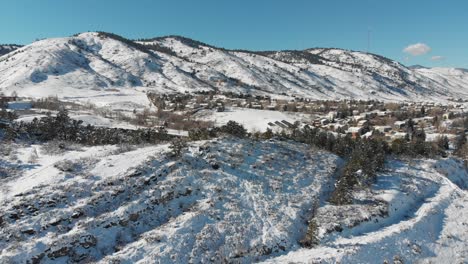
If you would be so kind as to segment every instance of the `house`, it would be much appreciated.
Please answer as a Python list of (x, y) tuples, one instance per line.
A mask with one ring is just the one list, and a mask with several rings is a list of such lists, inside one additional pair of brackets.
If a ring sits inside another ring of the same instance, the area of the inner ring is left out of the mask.
[(360, 120), (365, 120), (367, 118), (366, 114), (361, 114), (357, 116), (352, 117), (354, 118), (352, 119), (357, 122), (362, 121)]
[(388, 132), (392, 130), (392, 127), (390, 126), (374, 126), (374, 130), (384, 133)]
[(263, 108), (261, 104), (252, 104), (252, 108), (255, 109), (262, 109)]
[(402, 132), (397, 132), (393, 134), (389, 137), (393, 140), (398, 139), (405, 139), (409, 137), (408, 133)]
[(377, 116), (382, 117), (383, 117), (387, 116), (387, 112), (385, 111), (378, 111), (377, 114)]
[(336, 124), (330, 125), (330, 128), (334, 130), (335, 131), (339, 130), (344, 131), (346, 131), (348, 129), (348, 125), (344, 124), (334, 123)]
[(361, 135), (364, 130), (362, 127), (349, 127), (347, 131), (347, 134), (351, 134), (352, 138), (355, 139), (361, 136)]
[(374, 131), (368, 131), (368, 132), (362, 135), (361, 138), (367, 138), (367, 139), (372, 137), (374, 133)]
[(406, 127), (406, 121), (397, 121), (394, 123), (394, 127), (397, 129), (401, 129), (405, 127)]
[(329, 124), (330, 122), (328, 119), (324, 118), (320, 120), (320, 124), (323, 125), (321, 126)]
[(364, 127), (368, 126), (369, 123), (368, 120), (360, 120), (359, 122), (358, 120), (357, 126), (360, 127)]
[(336, 111), (332, 111), (328, 113), (328, 119), (333, 120), (337, 117), (338, 113)]

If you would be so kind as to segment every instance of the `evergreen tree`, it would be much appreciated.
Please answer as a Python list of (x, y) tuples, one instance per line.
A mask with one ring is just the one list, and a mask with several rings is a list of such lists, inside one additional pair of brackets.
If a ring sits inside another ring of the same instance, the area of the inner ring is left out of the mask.
[(171, 141), (169, 148), (170, 150), (169, 155), (172, 157), (177, 158), (181, 157), (182, 153), (182, 152), (187, 146), (187, 144), (185, 140), (178, 138)]
[(240, 124), (234, 121), (229, 121), (227, 124), (221, 127), (221, 131), (228, 134), (238, 137), (242, 138), (246, 136), (247, 132), (245, 128)]

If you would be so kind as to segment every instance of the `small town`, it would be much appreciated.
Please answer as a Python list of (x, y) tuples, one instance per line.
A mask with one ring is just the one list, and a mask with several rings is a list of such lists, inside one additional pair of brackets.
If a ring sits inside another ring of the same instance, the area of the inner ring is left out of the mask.
[[(39, 117), (50, 110), (70, 109), (70, 113), (88, 108), (93, 110), (86, 112), (90, 115), (99, 115), (112, 119), (121, 119), (133, 124), (138, 128), (149, 128), (154, 127), (167, 129), (175, 135), (188, 136), (188, 131), (197, 128), (212, 128), (215, 124), (208, 121), (202, 122), (199, 114), (204, 111), (210, 111), (218, 113), (228, 113), (225, 122), (229, 121), (229, 114), (241, 110), (248, 110), (253, 115), (261, 116), (273, 112), (292, 113), (294, 118), (288, 120), (271, 118), (265, 128), (274, 132), (290, 133), (296, 128), (301, 128), (307, 126), (331, 133), (339, 138), (348, 135), (352, 138), (381, 138), (390, 143), (397, 139), (410, 141), (417, 131), (423, 133), (426, 142), (433, 142), (446, 141), (449, 146), (455, 144), (457, 139), (462, 137), (468, 133), (467, 125), (468, 115), (463, 102), (458, 102), (446, 104), (430, 102), (389, 102), (357, 100), (318, 101), (300, 98), (286, 99), (273, 99), (268, 97), (226, 93), (201, 93), (196, 94), (166, 94), (162, 95), (147, 93), (148, 98), (151, 103), (150, 107), (142, 109), (135, 109), (131, 112), (115, 114), (90, 106), (80, 106), (72, 103), (62, 102), (52, 98), (36, 101), (30, 98), (22, 98), (15, 96), (0, 96), (0, 104), (4, 110), (17, 113), (20, 121), (22, 116), (34, 117), (36, 113)], [(2, 124), (7, 124), (8, 120), (4, 115), (1, 120)], [(248, 131), (252, 132), (266, 132), (264, 131)], [(242, 120), (237, 121), (242, 124)]]
[(282, 100), (259, 96), (235, 96), (231, 94), (215, 95), (194, 95), (180, 95), (149, 96), (154, 105), (166, 112), (177, 112), (181, 114), (194, 114), (204, 109), (211, 109), (218, 112), (231, 111), (239, 108), (308, 114), (309, 118), (292, 123), (285, 120), (276, 120), (268, 123), (268, 128), (275, 131), (288, 130), (307, 125), (331, 132), (337, 135), (350, 135), (354, 138), (366, 138), (378, 136), (382, 136), (389, 142), (396, 139), (411, 139), (412, 131), (418, 130), (425, 131), (427, 141), (435, 141), (442, 137), (447, 137), (450, 141), (454, 141), (458, 135), (463, 135), (468, 132), (466, 121), (468, 114), (463, 103), (459, 102), (448, 104), (429, 102), (392, 102), (388, 103), (377, 101), (350, 100), (330, 101), (316, 101), (308, 99), (302, 99)]

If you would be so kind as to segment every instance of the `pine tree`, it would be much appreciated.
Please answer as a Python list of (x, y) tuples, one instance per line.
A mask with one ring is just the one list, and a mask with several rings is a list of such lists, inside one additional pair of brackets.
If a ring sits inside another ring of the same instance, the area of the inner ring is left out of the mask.
[(182, 152), (187, 146), (187, 144), (185, 140), (179, 138), (172, 140), (169, 147), (170, 151), (169, 153), (170, 157), (178, 158), (181, 157), (182, 153)]

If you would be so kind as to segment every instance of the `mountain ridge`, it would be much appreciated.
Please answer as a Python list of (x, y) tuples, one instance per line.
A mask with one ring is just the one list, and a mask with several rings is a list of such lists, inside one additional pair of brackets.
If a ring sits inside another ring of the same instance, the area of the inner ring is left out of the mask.
[(412, 68), (377, 54), (333, 48), (313, 48), (302, 50), (262, 51), (234, 50), (221, 48), (182, 36), (167, 36), (136, 40), (130, 40), (112, 33), (100, 32), (89, 32), (74, 35), (70, 37), (45, 39), (19, 48), (0, 57), (0, 91), (5, 92), (15, 91), (19, 92), (42, 88), (47, 95), (47, 87), (68, 87), (78, 89), (95, 89), (140, 87), (157, 92), (189, 92), (205, 90), (216, 90), (243, 93), (298, 96), (320, 99), (338, 99), (345, 98), (366, 99), (403, 100), (447, 99), (451, 97), (468, 99), (468, 73), (461, 69), (449, 68)]
[(17, 49), (22, 47), (22, 45), (12, 44), (0, 44), (0, 56), (6, 55), (7, 54), (11, 52), (16, 50)]

